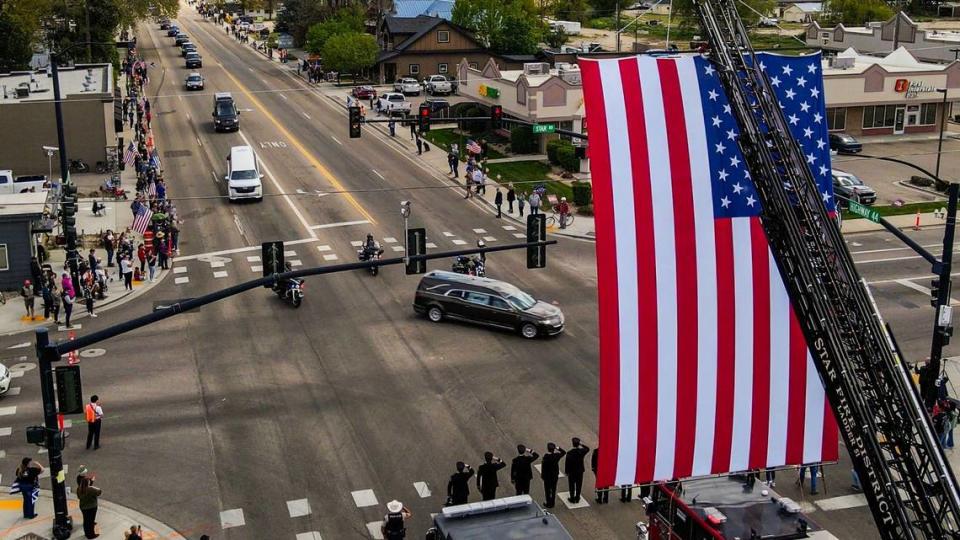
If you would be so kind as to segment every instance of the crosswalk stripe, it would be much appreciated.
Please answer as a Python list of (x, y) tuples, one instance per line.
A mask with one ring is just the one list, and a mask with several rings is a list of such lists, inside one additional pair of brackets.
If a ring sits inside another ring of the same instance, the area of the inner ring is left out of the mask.
[(225, 262), (221, 261), (211, 261), (210, 263), (210, 267), (213, 268), (219, 268), (224, 267)]
[(244, 526), (245, 522), (243, 510), (238, 508), (239, 509), (231, 509), (220, 512), (221, 525), (222, 529)]
[(513, 231), (517, 230), (516, 227), (515, 227), (511, 225), (506, 225), (501, 227), (504, 228), (502, 229), (509, 231)]
[(301, 260), (295, 259), (289, 261), (291, 266), (291, 267), (302, 266), (303, 264)]
[(328, 254), (323, 256), (324, 260), (327, 261), (331, 261), (338, 260), (338, 256), (335, 254)]
[(493, 242), (497, 240), (495, 237), (491, 236), (484, 236), (483, 239), (488, 242)]
[(354, 247), (361, 247), (363, 244), (363, 242), (361, 241), (351, 241), (350, 244)]
[(320, 245), (316, 248), (321, 252), (325, 252), (332, 251), (332, 250), (331, 246), (327, 245)]
[(513, 233), (513, 236), (516, 238), (526, 238), (526, 235), (521, 233)]
[(249, 262), (261, 262), (261, 257), (258, 255), (253, 255), (251, 256), (247, 256), (246, 259)]
[(431, 496), (431, 492), (426, 482), (415, 482), (413, 485), (418, 494), (422, 498), (426, 498)]
[(21, 391), (21, 387), (12, 387), (8, 389), (7, 396), (15, 396), (20, 395)]
[(311, 532), (298, 533), (296, 536), (296, 540), (322, 540), (320, 533), (316, 531), (309, 531)]
[(379, 504), (373, 489), (364, 489), (351, 492), (351, 495), (357, 507), (363, 508), (364, 507), (376, 506)]
[(189, 277), (183, 276), (185, 277), (179, 277), (175, 278), (174, 282), (179, 285), (180, 284), (188, 283), (189, 281)]
[(214, 279), (215, 278), (223, 278), (228, 277), (228, 272), (224, 271), (216, 271), (218, 272), (213, 272)]
[(385, 243), (396, 243), (397, 241), (397, 239), (393, 237), (386, 237), (383, 239)]
[(476, 229), (472, 229), (474, 233), (479, 234), (485, 234), (487, 231), (485, 229), (481, 228), (474, 228)]
[(456, 236), (456, 235), (450, 232), (445, 231), (444, 230), (443, 235), (447, 237), (452, 237)]
[(296, 256), (296, 252), (292, 250), (287, 250), (285, 251), (284, 252), (284, 256), (289, 257)]
[(403, 246), (392, 246), (392, 250), (396, 252), (402, 252), (405, 250)]
[(178, 274), (187, 272), (187, 268), (184, 266), (178, 266), (180, 267), (175, 267), (173, 270), (174, 274)]
[(589, 507), (590, 506), (585, 497), (581, 497), (577, 503), (573, 503), (568, 500), (569, 495), (570, 496), (569, 492), (557, 492), (557, 498), (559, 498), (568, 509), (573, 509)]
[(256, 273), (260, 273), (264, 270), (263, 269), (262, 265), (257, 265), (255, 266), (251, 266), (251, 271), (255, 272)]
[(849, 495), (841, 496), (815, 501), (816, 506), (825, 511), (838, 510), (865, 506), (868, 504), (864, 494), (853, 494)]
[(303, 499), (293, 500), (287, 501), (288, 512), (289, 512), (291, 518), (299, 517), (309, 515), (311, 512), (309, 501), (305, 498)]
[(381, 520), (367, 523), (366, 527), (371, 538), (375, 540), (383, 540), (383, 535), (381, 529), (384, 522)]
[(467, 244), (467, 242), (459, 239), (455, 239), (451, 241), (456, 245), (463, 245)]
[(12, 415), (16, 413), (17, 406), (9, 406), (7, 407), (0, 407), (0, 416)]
[(436, 249), (437, 247), (438, 246), (434, 243), (432, 242), (428, 242), (425, 244), (428, 249)]

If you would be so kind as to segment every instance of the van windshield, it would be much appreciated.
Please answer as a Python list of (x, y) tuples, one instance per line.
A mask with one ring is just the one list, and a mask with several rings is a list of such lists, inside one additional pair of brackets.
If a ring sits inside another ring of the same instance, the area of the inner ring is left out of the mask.
[(258, 175), (255, 170), (236, 170), (232, 172), (231, 177), (232, 180), (248, 180), (257, 179)]
[(526, 293), (515, 288), (505, 291), (507, 301), (517, 309), (525, 311), (533, 307), (537, 301), (532, 297)]

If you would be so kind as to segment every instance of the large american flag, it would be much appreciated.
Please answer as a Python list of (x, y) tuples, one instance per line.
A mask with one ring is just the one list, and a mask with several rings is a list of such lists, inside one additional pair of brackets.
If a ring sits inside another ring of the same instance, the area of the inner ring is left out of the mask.
[(150, 223), (152, 216), (152, 211), (145, 205), (141, 204), (137, 211), (132, 224), (132, 229), (143, 236)]
[[(645, 57), (581, 61), (586, 110), (590, 125), (590, 158), (596, 216), (599, 310), (600, 364), (599, 486), (638, 483), (837, 459), (839, 433), (760, 221), (760, 203), (738, 143), (739, 130), (713, 64), (701, 56)], [(833, 204), (820, 56), (783, 57), (765, 54), (757, 56), (770, 77), (794, 135), (801, 144), (827, 205)]]

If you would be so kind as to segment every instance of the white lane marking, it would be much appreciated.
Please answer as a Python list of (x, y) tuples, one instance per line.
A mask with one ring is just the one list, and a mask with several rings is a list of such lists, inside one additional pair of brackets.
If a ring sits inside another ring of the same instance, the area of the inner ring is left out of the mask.
[(254, 71), (252, 67), (248, 67), (248, 70), (252, 71), (250, 72)]
[(210, 267), (213, 268), (219, 268), (224, 267), (225, 263), (222, 261), (211, 261), (210, 263)]
[(511, 225), (506, 225), (501, 227), (504, 228), (502, 229), (509, 231), (513, 231), (517, 230), (516, 227), (515, 227)]
[(488, 242), (493, 242), (497, 240), (495, 237), (491, 236), (484, 236), (483, 239)]
[(285, 257), (289, 257), (296, 256), (296, 251), (292, 250), (286, 250), (285, 249), (284, 254)]
[(452, 237), (456, 236), (456, 235), (450, 232), (443, 231), (443, 235), (447, 237)]
[(220, 512), (221, 525), (222, 529), (228, 529), (228, 528), (244, 526), (245, 522), (243, 510), (238, 508), (239, 509), (231, 509)]
[(234, 223), (238, 230), (241, 236), (244, 236), (244, 231), (238, 215), (237, 214), (233, 214)]
[(189, 121), (191, 119), (191, 115), (188, 113), (186, 113), (186, 117)]
[(424, 245), (429, 249), (436, 249), (437, 247), (438, 246), (434, 243), (432, 242), (428, 242)]
[(415, 482), (413, 485), (418, 494), (422, 498), (426, 498), (431, 496), (431, 492), (426, 482)]
[(851, 246), (855, 247), (859, 247), (863, 245), (862, 243), (853, 241), (855, 242), (851, 242)]
[(294, 518), (309, 515), (311, 512), (310, 506), (308, 501), (305, 497), (304, 499), (293, 500), (287, 501), (288, 512), (289, 512), (291, 518)]
[(375, 169), (371, 169), (373, 173), (377, 176), (382, 180), (386, 180), (384, 176)]
[(73, 427), (72, 419), (65, 419), (63, 422), (64, 429), (68, 429)]
[(342, 145), (342, 144), (335, 136), (331, 135), (331, 137), (335, 143), (336, 142), (338, 145)]
[(316, 531), (309, 531), (311, 532), (298, 533), (295, 538), (295, 540), (322, 540), (320, 533)]
[[(905, 246), (901, 247), (891, 248), (874, 249), (855, 251), (850, 252), (852, 255), (865, 254), (887, 252), (893, 251), (912, 250), (912, 248)], [(927, 248), (938, 247), (942, 247), (942, 243), (935, 244), (931, 244), (921, 245), (921, 247)], [(851, 244), (855, 246), (858, 244), (854, 242)]]
[(220, 179), (220, 178), (215, 171), (210, 171), (215, 183), (219, 183)]
[(218, 279), (228, 277), (228, 272), (224, 271), (216, 271), (218, 272), (213, 272), (213, 276)]
[(295, 259), (294, 260), (290, 260), (289, 262), (292, 268), (293, 267), (302, 266), (303, 264), (301, 260)]
[(247, 256), (246, 258), (247, 262), (261, 262), (261, 257), (258, 255), (253, 255), (251, 256)]
[(189, 277), (176, 277), (174, 281), (176, 285), (188, 283), (189, 281)]
[(8, 349), (12, 349), (25, 348), (30, 346), (32, 344), (29, 342), (24, 342), (22, 343), (16, 344), (8, 347)]
[[(274, 185), (275, 189), (280, 193), (289, 206), (308, 233), (311, 238), (316, 239), (316, 234), (310, 228), (308, 222), (289, 196), (284, 188), (280, 184), (266, 165), (265, 161), (261, 159), (259, 161), (264, 171)], [(253, 146), (251, 142), (247, 138), (243, 132), (238, 130), (238, 133), (248, 146)]]
[(317, 225), (309, 227), (314, 230), (321, 229), (333, 228), (349, 226), (365, 224), (369, 224), (369, 220), (357, 220), (353, 221), (349, 221), (333, 223)]
[(198, 146), (201, 146), (202, 148), (202, 142), (200, 138), (198, 137), (196, 138)]
[[(928, 296), (931, 294), (931, 289), (905, 279), (899, 279), (894, 282), (899, 284)], [(950, 302), (952, 306), (960, 304), (957, 299), (951, 298)]]
[(850, 495), (840, 496), (813, 502), (822, 510), (828, 511), (846, 509), (865, 506), (868, 504), (864, 494), (852, 494)]
[[(894, 283), (898, 282), (901, 280), (913, 281), (914, 280), (931, 279), (931, 275), (922, 275), (918, 276), (910, 276), (902, 278), (896, 278), (880, 280), (872, 281), (867, 282), (868, 285), (872, 285)], [(960, 276), (960, 273), (952, 273), (951, 276)]]
[(7, 407), (0, 407), (0, 416), (12, 415), (16, 413), (17, 407), (15, 406), (9, 406)]
[(373, 506), (377, 506), (379, 504), (374, 492), (372, 489), (365, 489), (351, 492), (352, 497), (356, 506), (360, 508)]
[(178, 274), (187, 272), (187, 268), (183, 266), (178, 266), (180, 267), (174, 267), (174, 269), (173, 270), (174, 274)]
[(455, 239), (451, 241), (456, 245), (463, 245), (467, 244), (467, 242), (459, 239)]
[(375, 540), (383, 540), (383, 535), (381, 529), (384, 523), (381, 519), (381, 521), (367, 522), (366, 527), (371, 538)]
[(865, 264), (887, 262), (903, 261), (904, 260), (921, 259), (922, 257), (918, 255), (914, 256), (910, 256), (887, 258), (880, 259), (856, 260), (853, 262), (856, 264)]
[[(259, 251), (263, 248), (259, 245), (256, 246), (250, 246), (217, 251), (177, 257), (177, 262), (207, 258), (217, 256), (234, 254), (253, 251)], [(319, 240), (315, 237), (307, 238), (290, 241), (285, 241), (286, 246), (317, 242)]]
[(362, 241), (351, 241), (350, 244), (354, 247), (362, 247), (363, 243)]
[(270, 82), (269, 84), (265, 79), (261, 78), (260, 79), (264, 84), (269, 86)]
[(479, 234), (485, 234), (487, 231), (485, 229), (481, 228), (474, 228), (476, 229), (472, 229), (474, 233)]
[(78, 324), (73, 324), (72, 327), (68, 328), (66, 326), (62, 326), (62, 325), (58, 327), (58, 331), (77, 330), (78, 330), (82, 328), (82, 324), (76, 323)]
[(335, 254), (326, 254), (328, 255), (323, 255), (324, 260), (327, 261), (331, 261), (338, 260), (338, 256)]
[(577, 503), (573, 503), (567, 500), (570, 495), (569, 492), (557, 492), (557, 498), (561, 500), (565, 506), (569, 509), (585, 508), (590, 506), (585, 497), (581, 497)]
[(0, 428), (0, 436), (10, 436), (12, 433), (12, 428), (10, 427), (2, 427), (4, 428)]
[(316, 248), (321, 252), (325, 252), (332, 251), (332, 250), (331, 246), (327, 245), (321, 245)]
[(21, 391), (21, 387), (12, 387), (8, 389), (7, 396), (13, 396), (20, 395)]
[(259, 273), (263, 271), (263, 269), (262, 265), (255, 265), (250, 267), (252, 272)]
[(25, 371), (21, 370), (10, 370), (10, 377), (13, 378), (18, 378), (23, 376)]
[(397, 241), (397, 239), (393, 237), (386, 237), (383, 239), (385, 243), (396, 243)]
[(285, 95), (281, 93), (282, 94), (279, 94), (280, 97), (285, 100), (289, 100), (288, 99)]
[(396, 252), (402, 252), (406, 249), (402, 246), (396, 245), (398, 246), (392, 246), (392, 250)]
[(311, 118), (306, 112), (302, 112), (303, 116), (307, 118), (309, 120), (311, 120)]
[(522, 233), (513, 233), (513, 236), (516, 238), (526, 238), (526, 235)]

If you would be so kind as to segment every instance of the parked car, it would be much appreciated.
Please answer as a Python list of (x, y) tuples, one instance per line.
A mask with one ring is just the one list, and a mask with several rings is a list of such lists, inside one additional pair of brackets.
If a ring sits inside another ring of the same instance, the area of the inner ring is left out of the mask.
[(181, 45), (181, 56), (185, 58), (188, 53), (197, 51), (197, 46), (193, 43), (188, 41)]
[(176, 25), (175, 24), (171, 24), (167, 30), (167, 36), (169, 37), (173, 37), (177, 36), (180, 32), (180, 28)]
[(454, 94), (458, 94), (459, 86), (459, 82), (455, 77), (451, 75), (446, 76), (451, 86), (451, 92)]
[(377, 111), (383, 111), (389, 115), (398, 114), (409, 114), (411, 111), (411, 104), (402, 93), (394, 92), (388, 92), (380, 96), (377, 102)]
[(511, 284), (497, 280), (444, 271), (431, 271), (424, 275), (417, 289), (414, 301), (414, 312), (426, 315), (431, 322), (439, 322), (447, 318), (496, 327), (519, 332), (523, 337), (531, 339), (541, 335), (553, 335), (561, 333), (564, 328), (564, 316), (560, 309), (550, 303), (539, 301)]
[(425, 80), (426, 92), (431, 95), (440, 94), (448, 94), (452, 93), (452, 86), (449, 80), (443, 75), (431, 75)]
[(407, 95), (412, 95), (419, 96), (421, 91), (420, 83), (415, 78), (400, 78), (394, 84), (394, 91)]
[(34, 191), (38, 192), (43, 190), (47, 184), (47, 178), (43, 175), (28, 175), (14, 176), (13, 171), (9, 170), (0, 170), (0, 194), (14, 194)]
[(195, 52), (191, 52), (186, 55), (185, 67), (189, 69), (202, 68), (202, 58), (200, 54)]
[(844, 154), (851, 153), (858, 153), (862, 151), (862, 144), (852, 136), (844, 133), (831, 133), (829, 136), (830, 149)]
[(832, 172), (832, 180), (835, 194), (840, 205), (845, 207), (848, 206), (847, 200), (852, 200), (861, 204), (868, 205), (874, 204), (876, 200), (876, 192), (856, 176), (850, 173), (834, 169)]
[(8, 368), (4, 365), (0, 363), (0, 395), (6, 394), (9, 390), (11, 382), (12, 377), (11, 373)]
[(171, 21), (169, 19), (163, 18), (158, 21), (160, 30), (167, 30), (169, 29), (171, 25)]
[(759, 17), (759, 27), (774, 27), (778, 26), (778, 22), (779, 22), (777, 18), (769, 17)]
[(376, 100), (377, 94), (375, 89), (371, 86), (367, 85), (357, 86), (352, 89), (352, 94), (354, 98), (361, 99), (369, 99), (372, 97)]
[(450, 103), (446, 99), (436, 98), (429, 98), (422, 102), (430, 107), (431, 114), (433, 114), (446, 110), (450, 108)]
[(187, 90), (193, 90), (195, 89), (200, 90), (204, 90), (204, 79), (199, 73), (193, 72), (188, 75), (185, 80), (185, 85)]
[(178, 46), (182, 46), (182, 44), (188, 42), (190, 38), (189, 38), (187, 34), (181, 32), (177, 34), (176, 33), (175, 41), (175, 45)]

